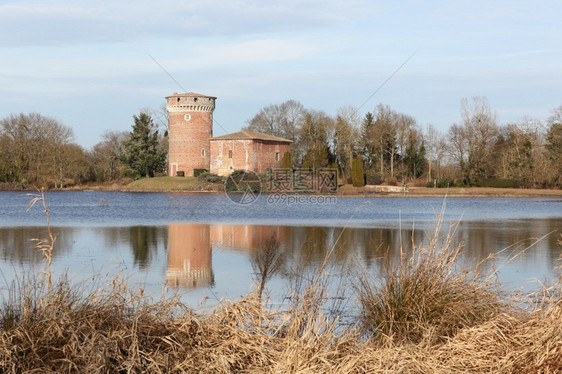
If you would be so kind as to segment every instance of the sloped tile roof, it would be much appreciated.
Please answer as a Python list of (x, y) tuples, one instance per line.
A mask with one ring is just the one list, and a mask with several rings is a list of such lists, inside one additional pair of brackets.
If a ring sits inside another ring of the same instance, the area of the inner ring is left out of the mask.
[(251, 130), (243, 130), (241, 131), (214, 137), (209, 140), (262, 140), (269, 141), (286, 142), (291, 143), (294, 141), (287, 139), (267, 134)]

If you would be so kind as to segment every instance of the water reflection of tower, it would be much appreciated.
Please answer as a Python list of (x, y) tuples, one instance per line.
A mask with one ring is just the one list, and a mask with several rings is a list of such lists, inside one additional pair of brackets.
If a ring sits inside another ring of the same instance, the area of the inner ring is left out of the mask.
[(212, 270), (212, 249), (210, 239), (210, 230), (209, 225), (201, 224), (171, 224), (168, 228), (168, 268), (166, 276), (166, 284), (175, 288), (179, 287), (192, 288), (210, 286), (214, 285), (214, 278)]
[(283, 243), (287, 240), (282, 226), (242, 225), (212, 225), (210, 233), (212, 244), (232, 249), (243, 250), (258, 250), (263, 244), (265, 240), (275, 237), (279, 242)]

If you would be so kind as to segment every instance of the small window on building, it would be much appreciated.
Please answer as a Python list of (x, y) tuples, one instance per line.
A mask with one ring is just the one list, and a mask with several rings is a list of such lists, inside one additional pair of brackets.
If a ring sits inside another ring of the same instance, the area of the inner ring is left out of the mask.
[(232, 154), (233, 156), (232, 150), (229, 150), (229, 158), (232, 159)]
[(198, 100), (197, 96), (196, 98), (195, 96), (193, 100), (195, 101), (193, 102), (195, 102), (199, 101)]
[(186, 121), (190, 121), (191, 117), (191, 115), (189, 114), (185, 114), (184, 118)]
[(280, 154), (281, 153), (277, 152), (275, 154), (275, 161), (279, 161)]
[(204, 157), (205, 157), (205, 149), (201, 149), (201, 156)]
[(180, 102), (180, 98), (178, 96), (177, 101), (178, 102)]

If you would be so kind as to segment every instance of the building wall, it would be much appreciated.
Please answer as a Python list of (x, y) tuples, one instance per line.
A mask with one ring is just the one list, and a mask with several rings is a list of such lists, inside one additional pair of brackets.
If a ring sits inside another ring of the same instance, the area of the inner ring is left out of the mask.
[[(168, 171), (169, 175), (175, 176), (177, 171), (184, 171), (186, 176), (193, 176), (193, 169), (200, 168), (209, 169), (211, 156), (209, 139), (212, 135), (213, 112), (215, 103), (215, 99), (211, 97), (197, 97), (175, 95), (166, 98), (169, 115), (169, 160)], [(191, 117), (187, 120), (185, 119), (186, 114)]]
[(252, 153), (254, 157), (253, 164), (253, 171), (258, 172), (265, 172), (269, 168), (280, 168), (282, 164), (282, 159), (285, 152), (290, 152), (290, 144), (286, 143), (269, 141), (254, 141), (253, 146), (253, 151)]
[[(252, 165), (253, 153), (252, 140), (211, 140), (210, 145), (211, 158), (210, 171), (218, 175), (224, 176), (228, 175), (235, 170), (252, 170), (253, 166)], [(232, 157), (229, 157), (231, 150), (232, 152)]]
[[(284, 153), (290, 150), (290, 144), (281, 142), (254, 140), (237, 140), (217, 139), (211, 141), (210, 149), (211, 155), (210, 172), (223, 176), (229, 175), (233, 170), (244, 170), (258, 172), (264, 172), (269, 168), (277, 168), (281, 167), (281, 161)], [(230, 157), (230, 151), (232, 151), (232, 157)]]
[(212, 249), (210, 239), (210, 229), (209, 225), (203, 224), (198, 225), (192, 224), (170, 224), (168, 228), (168, 269), (166, 275), (166, 284), (173, 287), (183, 287), (187, 288), (204, 287), (213, 283), (212, 274)]
[(274, 236), (282, 244), (287, 241), (286, 232), (286, 228), (281, 226), (244, 225), (210, 225), (210, 236), (212, 245), (215, 246), (225, 247), (230, 249), (247, 250), (251, 251), (263, 249), (264, 242)]

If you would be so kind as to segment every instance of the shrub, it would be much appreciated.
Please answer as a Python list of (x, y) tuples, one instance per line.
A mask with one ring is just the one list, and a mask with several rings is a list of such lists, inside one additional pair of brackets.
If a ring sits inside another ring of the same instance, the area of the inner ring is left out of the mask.
[(483, 187), (502, 188), (516, 188), (520, 187), (518, 181), (510, 179), (488, 179), (486, 180), (480, 181), (478, 182), (479, 186)]
[(252, 172), (247, 172), (244, 170), (235, 170), (226, 178), (225, 187), (225, 192), (243, 192), (245, 193), (250, 191), (254, 193), (261, 193), (261, 182), (260, 178), (256, 173)]
[(198, 175), (198, 180), (202, 182), (206, 182), (215, 183), (220, 182), (220, 183), (224, 182), (224, 178), (213, 173), (207, 172), (203, 172)]
[(197, 168), (195, 169), (194, 170), (194, 177), (200, 177), (198, 176), (204, 173), (208, 173), (209, 171), (209, 170), (202, 168)]
[(464, 187), (464, 184), (454, 182), (454, 180), (446, 178), (438, 180), (434, 186), (434, 182), (428, 182), (425, 186), (431, 188), (435, 187), (437, 188), (458, 187)]
[(361, 158), (354, 158), (352, 161), (352, 182), (354, 187), (363, 187), (365, 184), (365, 175), (364, 171), (363, 162)]
[(378, 185), (382, 184), (384, 180), (381, 174), (372, 169), (366, 172), (366, 180), (368, 185)]
[(437, 343), (455, 335), (461, 329), (477, 325), (488, 321), (503, 311), (499, 295), (491, 278), (481, 274), (477, 266), (471, 269), (459, 269), (458, 258), (461, 245), (453, 245), (449, 235), (442, 246), (437, 245), (442, 241), (438, 236), (438, 226), (427, 248), (415, 245), (411, 254), (401, 250), (399, 259), (394, 264), (387, 259), (380, 275), (380, 279), (369, 279), (368, 275), (362, 274), (358, 276), (360, 286), (358, 292), (362, 313), (362, 323), (365, 330), (371, 332), (375, 338), (389, 337), (396, 343), (419, 343), (427, 338), (431, 343)]

